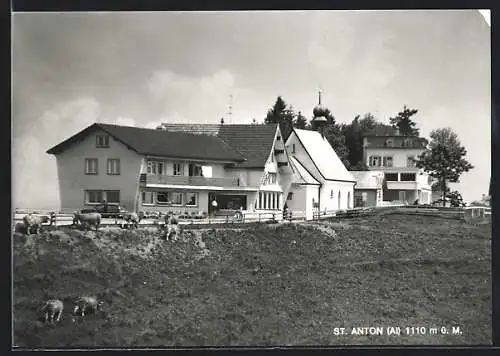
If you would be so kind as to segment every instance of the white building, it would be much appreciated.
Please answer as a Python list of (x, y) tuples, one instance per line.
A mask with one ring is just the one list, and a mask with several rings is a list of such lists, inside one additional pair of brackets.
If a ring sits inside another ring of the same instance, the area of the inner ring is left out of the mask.
[(306, 219), (312, 219), (314, 209), (321, 211), (331, 211), (349, 209), (353, 208), (355, 178), (351, 175), (326, 139), (319, 132), (306, 130), (294, 129), (286, 142), (285, 147), (290, 158), (291, 165), (296, 172), (286, 203), (289, 209), (297, 211), (306, 211)]
[(363, 148), (364, 160), (370, 170), (383, 171), (387, 187), (383, 194), (383, 201), (397, 201), (413, 204), (418, 198), (419, 204), (429, 204), (432, 198), (431, 183), (431, 177), (421, 169), (416, 167), (415, 160), (425, 150), (427, 141), (425, 138), (395, 135), (391, 136), (365, 136), (363, 139)]

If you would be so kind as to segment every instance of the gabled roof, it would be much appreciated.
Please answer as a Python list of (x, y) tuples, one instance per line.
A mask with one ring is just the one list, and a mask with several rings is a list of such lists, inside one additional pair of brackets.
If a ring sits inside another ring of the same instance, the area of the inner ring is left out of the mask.
[(320, 185), (320, 184), (310, 173), (295, 157), (290, 157), (290, 164), (293, 168), (294, 172), (293, 177), (293, 183), (305, 184)]
[(355, 189), (382, 189), (384, 176), (384, 173), (379, 171), (350, 171), (351, 175), (356, 179)]
[(242, 154), (247, 160), (244, 162), (238, 165), (238, 167), (251, 168), (259, 168), (264, 167), (273, 146), (278, 124), (252, 125), (254, 124), (229, 125), (223, 124), (219, 129), (218, 136), (224, 140), (228, 145)]
[(71, 145), (83, 139), (93, 132), (101, 130), (107, 133), (126, 146), (140, 154), (180, 158), (208, 160), (216, 160), (230, 162), (243, 162), (245, 159), (241, 154), (230, 147), (222, 140), (216, 136), (202, 135), (197, 135), (181, 132), (171, 132), (152, 129), (122, 126), (100, 123), (95, 123), (52, 148), (46, 152), (50, 154), (57, 154), (62, 152)]
[(311, 159), (323, 178), (329, 180), (356, 182), (355, 178), (351, 175), (329, 143), (321, 134), (315, 131), (298, 129), (293, 129)]
[(243, 155), (247, 160), (236, 167), (247, 168), (263, 168), (271, 152), (278, 124), (182, 124), (177, 124), (162, 124), (163, 129), (172, 132), (187, 132), (195, 134), (203, 134), (216, 135), (226, 142), (232, 148)]

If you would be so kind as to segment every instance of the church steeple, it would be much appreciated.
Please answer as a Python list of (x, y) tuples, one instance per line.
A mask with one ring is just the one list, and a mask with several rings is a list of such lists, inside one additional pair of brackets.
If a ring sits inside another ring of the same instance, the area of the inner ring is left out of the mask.
[(318, 92), (318, 104), (314, 107), (313, 112), (313, 118), (311, 121), (311, 125), (313, 130), (320, 132), (323, 137), (323, 129), (327, 121), (327, 119), (328, 109), (322, 105), (321, 100), (321, 95), (322, 93), (320, 89)]

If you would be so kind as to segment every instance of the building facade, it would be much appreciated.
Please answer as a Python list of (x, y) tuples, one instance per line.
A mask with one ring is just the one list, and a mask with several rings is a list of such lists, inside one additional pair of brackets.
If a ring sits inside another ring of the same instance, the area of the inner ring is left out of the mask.
[[(284, 184), (292, 173), (280, 134), (278, 125), (237, 125), (222, 129), (216, 135), (194, 134), (183, 132), (147, 129), (104, 124), (94, 124), (47, 151), (56, 157), (61, 203), (61, 209), (71, 211), (99, 204), (105, 200), (109, 203), (118, 203), (131, 211), (171, 211), (179, 213), (212, 212), (212, 200), (216, 200), (219, 213), (240, 209), (254, 211), (281, 211), (284, 199)], [(222, 139), (224, 135), (241, 137), (240, 144), (248, 146), (246, 150), (238, 149), (231, 141)], [(242, 141), (249, 140), (255, 133), (260, 139), (253, 146)]]
[(384, 172), (378, 171), (349, 171), (357, 181), (354, 187), (354, 207), (377, 207), (382, 205), (383, 197), (383, 188)]
[(365, 136), (363, 139), (363, 147), (364, 161), (371, 171), (380, 171), (384, 173), (386, 188), (383, 193), (383, 201), (401, 202), (413, 204), (417, 199), (420, 204), (428, 204), (432, 201), (431, 180), (430, 176), (421, 169), (417, 168), (415, 160), (425, 149), (427, 140), (423, 138), (394, 135), (392, 136)]
[(307, 130), (294, 129), (286, 142), (286, 149), (296, 173), (293, 179), (286, 203), (291, 210), (304, 211), (307, 219), (311, 219), (315, 210), (321, 212), (353, 209), (355, 179), (346, 168), (329, 143), (319, 132)]

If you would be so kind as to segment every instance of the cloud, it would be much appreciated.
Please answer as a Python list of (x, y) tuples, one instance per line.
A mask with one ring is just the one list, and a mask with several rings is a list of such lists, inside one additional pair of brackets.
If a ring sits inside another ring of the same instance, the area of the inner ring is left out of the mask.
[(345, 18), (339, 18), (332, 22), (328, 12), (317, 12), (311, 18), (312, 24), (310, 28), (310, 41), (307, 50), (309, 61), (314, 66), (320, 69), (332, 69), (341, 67), (347, 60), (354, 48), (355, 33), (355, 29), (352, 23)]
[(130, 126), (135, 127), (136, 125), (135, 120), (129, 117), (122, 117), (120, 116), (114, 120), (114, 123), (117, 125), (126, 126)]
[(228, 112), (230, 101), (229, 97), (232, 93), (233, 98), (251, 95), (251, 91), (245, 88), (237, 87), (235, 79), (231, 72), (226, 69), (219, 70), (210, 75), (199, 77), (190, 76), (178, 74), (167, 69), (154, 72), (146, 83), (147, 90), (150, 95), (152, 105), (158, 113), (158, 117), (163, 117), (168, 120), (212, 123), (217, 122), (222, 116), (226, 116)]
[(83, 97), (72, 100), (60, 102), (50, 109), (40, 114), (38, 118), (32, 121), (21, 137), (13, 137), (12, 163), (13, 193), (12, 199), (14, 207), (55, 208), (59, 206), (59, 195), (56, 162), (54, 157), (46, 153), (47, 150), (90, 125), (96, 122), (102, 122), (130, 126), (135, 126), (135, 120), (127, 116), (105, 119), (102, 115), (102, 108), (99, 102), (93, 98), (87, 97)]

